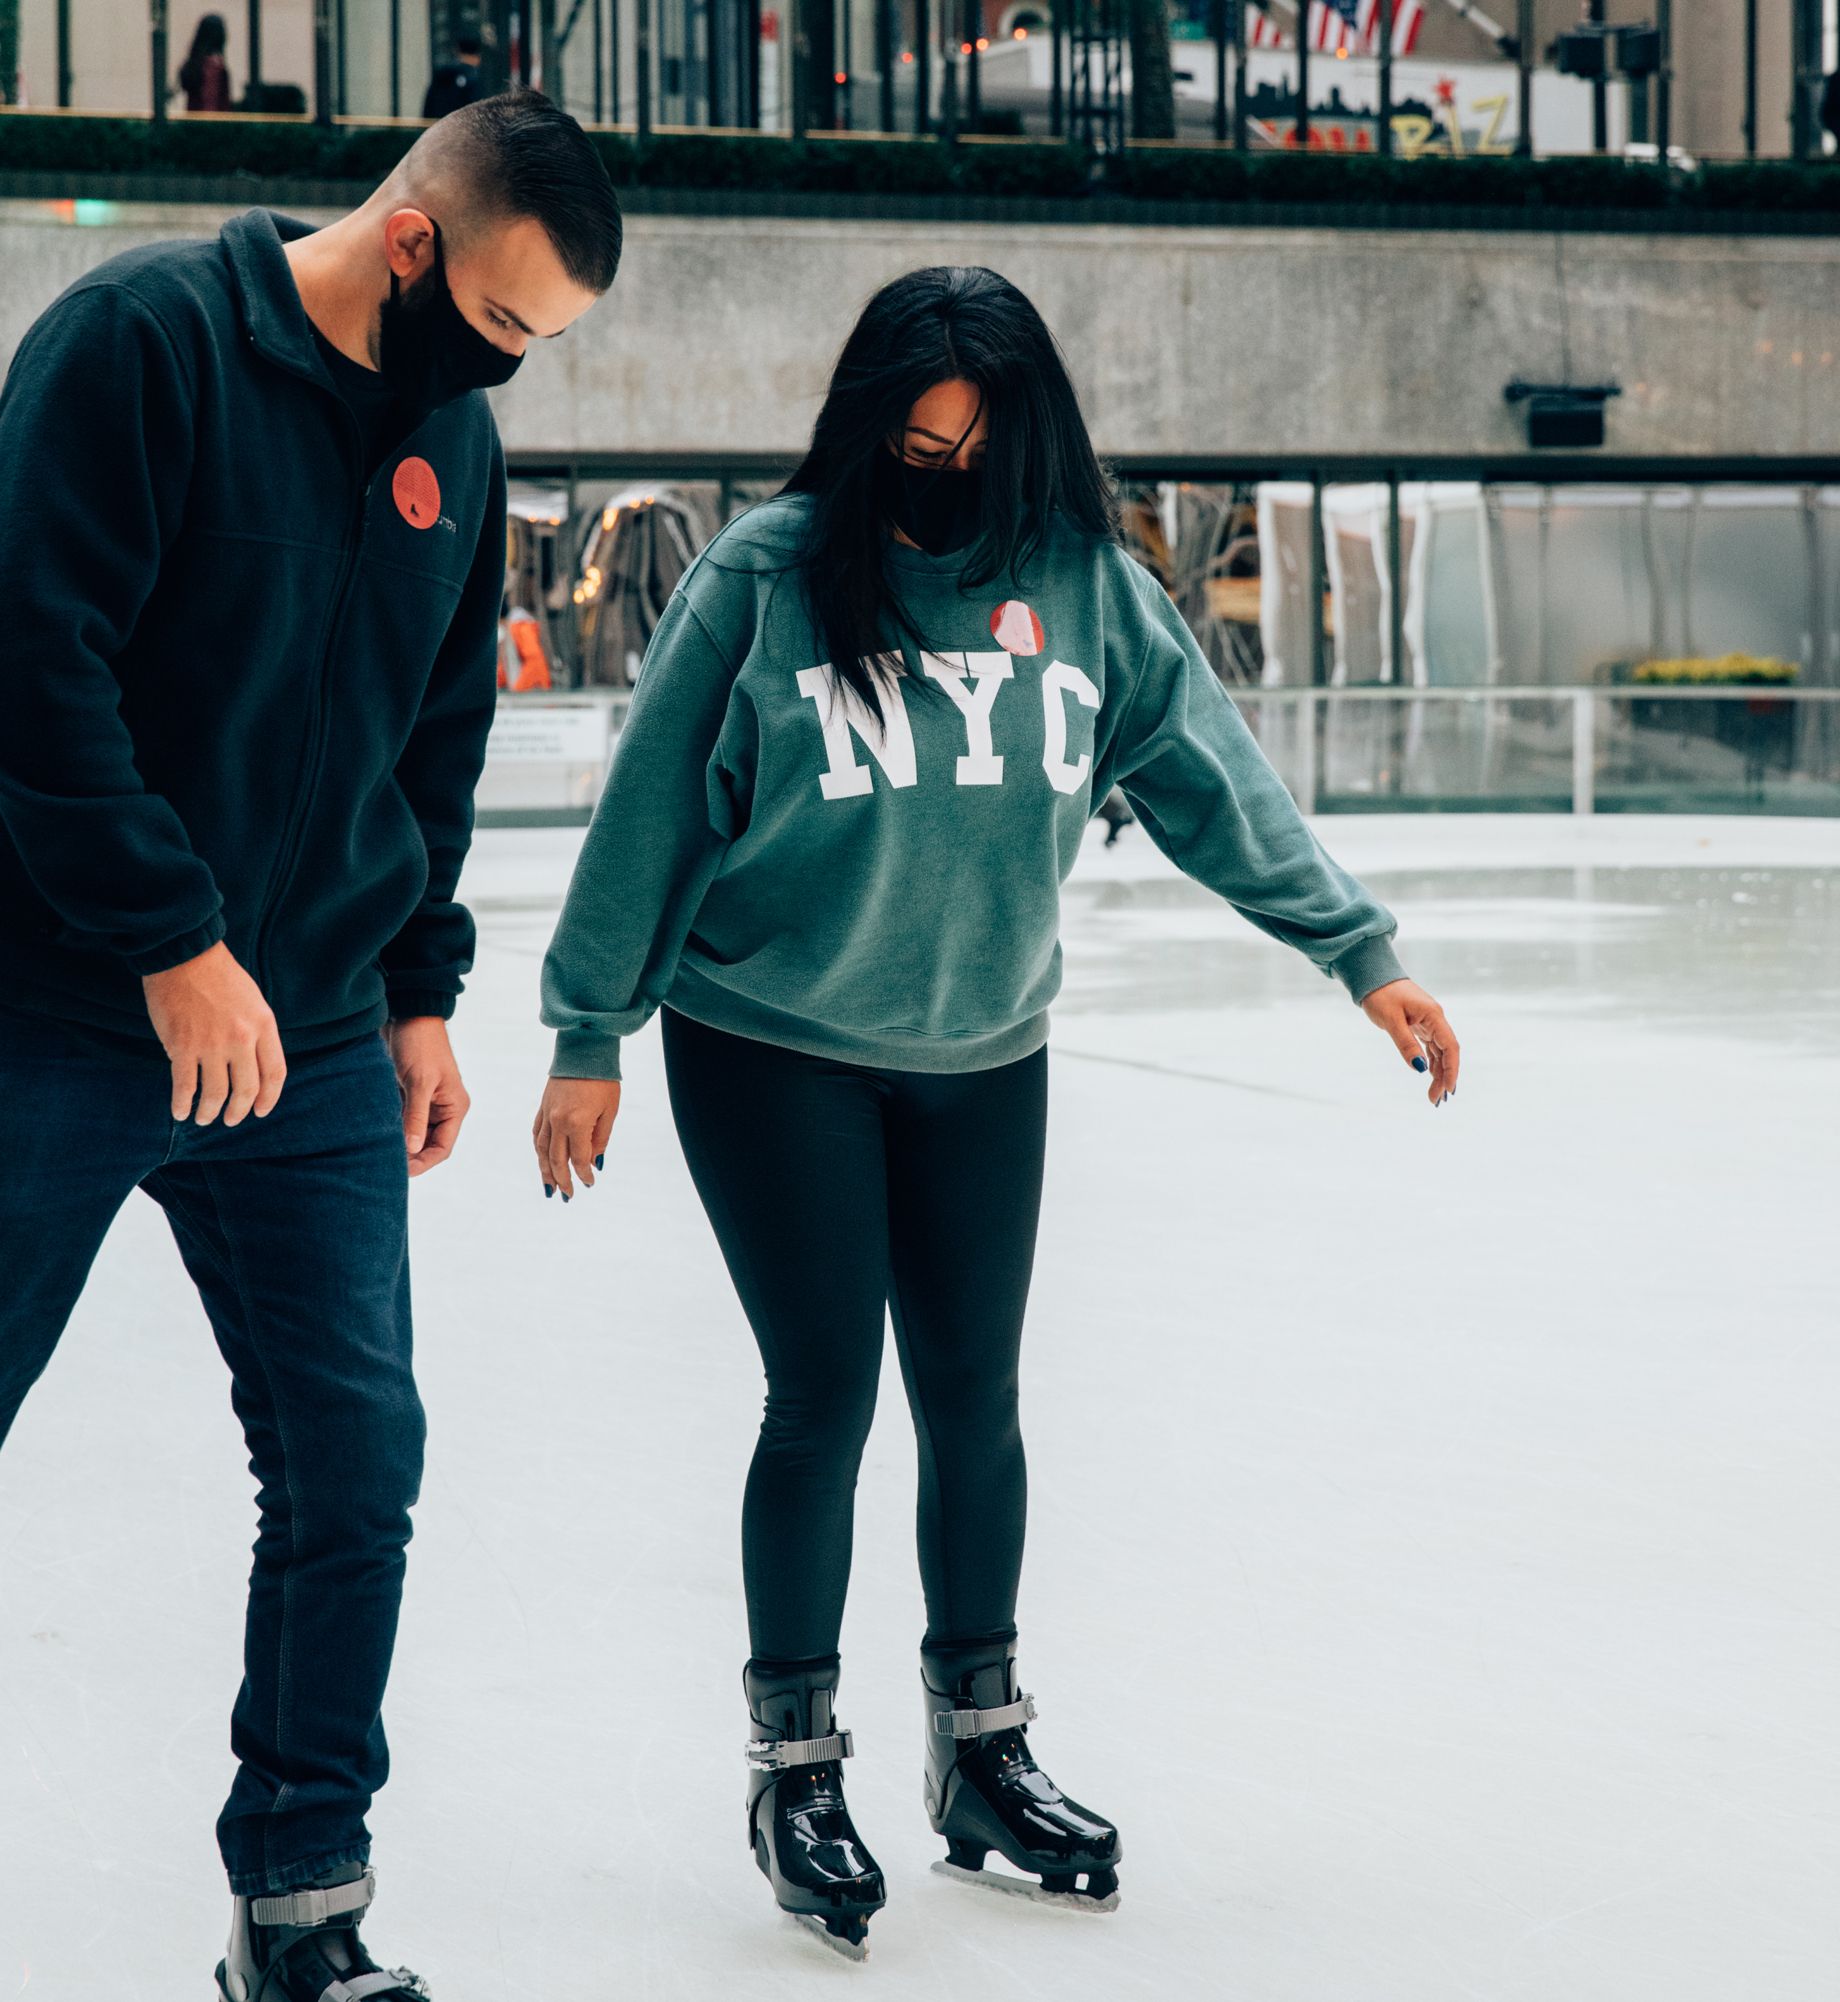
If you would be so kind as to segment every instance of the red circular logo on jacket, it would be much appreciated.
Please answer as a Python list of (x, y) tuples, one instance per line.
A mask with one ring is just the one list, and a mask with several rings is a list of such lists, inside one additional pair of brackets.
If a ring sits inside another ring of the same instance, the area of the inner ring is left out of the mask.
[(411, 456), (402, 460), (395, 469), (392, 480), (392, 497), (403, 519), (418, 530), (429, 530), (439, 520), (441, 495), (437, 478), (431, 464), (419, 457)]
[(1041, 652), (1045, 642), (1041, 622), (1030, 606), (1021, 600), (1008, 600), (999, 605), (991, 615), (990, 628), (1000, 647), (1012, 655), (1032, 656)]

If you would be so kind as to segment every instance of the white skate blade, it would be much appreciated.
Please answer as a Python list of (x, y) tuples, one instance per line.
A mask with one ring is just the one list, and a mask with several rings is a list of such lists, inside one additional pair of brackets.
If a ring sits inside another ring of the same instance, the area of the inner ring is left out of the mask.
[(972, 1870), (939, 1858), (931, 1866), (935, 1872), (958, 1881), (1051, 1907), (1093, 1914), (1109, 1913), (1119, 1908), (1119, 1892), (1115, 1889), (1104, 1897), (1093, 1897), (1077, 1893), (1050, 1891), (1036, 1879), (986, 1869)]
[(834, 1953), (847, 1960), (857, 1963), (865, 1962), (868, 1957), (868, 1941), (851, 1942), (831, 1932), (819, 1917), (810, 1914), (786, 1913), (786, 1917), (802, 1929), (808, 1932)]

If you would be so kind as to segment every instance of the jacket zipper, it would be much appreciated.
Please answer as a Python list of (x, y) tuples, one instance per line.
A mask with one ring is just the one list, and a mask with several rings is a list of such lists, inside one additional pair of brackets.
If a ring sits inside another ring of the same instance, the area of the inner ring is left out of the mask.
[[(343, 627), (375, 482), (375, 473), (363, 481), (349, 524), (314, 687), (310, 745), (303, 776), (269, 886), (258, 914), (251, 971), (266, 998), (271, 990), (269, 948), (275, 917), (297, 871), (301, 842), (324, 765), (330, 707), (326, 691)], [(345, 418), (348, 436), (356, 442), (353, 458), (361, 464), (362, 441), (355, 418), (342, 398), (336, 398)]]

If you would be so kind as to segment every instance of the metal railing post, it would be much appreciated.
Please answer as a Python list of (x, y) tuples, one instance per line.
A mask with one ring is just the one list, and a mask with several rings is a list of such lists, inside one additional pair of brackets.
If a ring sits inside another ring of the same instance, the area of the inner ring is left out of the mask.
[[(636, 145), (642, 149), (650, 139), (653, 113), (652, 0), (636, 0), (635, 26), (634, 81), (636, 120)], [(798, 104), (796, 57), (793, 87), (794, 106)], [(789, 0), (785, 12), (790, 16), (796, 13), (796, 0)]]
[(1319, 734), (1322, 723), (1322, 707), (1316, 690), (1305, 691), (1297, 706), (1300, 725), (1298, 807), (1306, 815), (1316, 811), (1319, 782)]
[(313, 32), (314, 38), (314, 119), (319, 125), (330, 125), (333, 117), (333, 33), (332, 0), (314, 0)]
[(1209, 23), (1214, 46), (1214, 92), (1212, 134), (1216, 144), (1224, 143), (1228, 135), (1229, 123), (1227, 105), (1227, 45), (1229, 12), (1235, 0), (1210, 0)]
[(1586, 688), (1578, 688), (1573, 690), (1572, 707), (1572, 810), (1575, 815), (1594, 814), (1596, 691)]
[(1377, 20), (1378, 40), (1378, 102), (1376, 144), (1379, 154), (1390, 156), (1393, 150), (1392, 114), (1393, 63), (1394, 59), (1393, 28), (1394, 0), (1379, 0)]
[(1297, 53), (1297, 115), (1294, 130), (1294, 143), (1298, 150), (1307, 150), (1310, 131), (1309, 81), (1310, 59), (1308, 23), (1309, 11), (1307, 0), (1299, 0), (1296, 31)]
[(1514, 151), (1522, 158), (1531, 158), (1534, 152), (1532, 99), (1533, 93), (1535, 22), (1535, 0), (1519, 0), (1517, 22), (1518, 102), (1519, 129)]
[(150, 0), (150, 16), (152, 83), (151, 115), (155, 123), (163, 123), (167, 118), (168, 14), (167, 0)]

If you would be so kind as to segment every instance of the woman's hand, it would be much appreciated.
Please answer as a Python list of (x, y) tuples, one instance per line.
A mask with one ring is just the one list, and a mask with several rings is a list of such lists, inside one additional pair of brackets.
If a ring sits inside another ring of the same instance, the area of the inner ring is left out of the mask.
[(1417, 1070), (1430, 1072), (1429, 1100), (1436, 1107), (1456, 1089), (1460, 1057), (1459, 1044), (1436, 1000), (1409, 979), (1395, 980), (1369, 993), (1360, 1004), (1366, 1016), (1391, 1038), (1401, 1054)]
[(546, 1085), (533, 1128), (533, 1141), (547, 1197), (560, 1190), (565, 1202), (573, 1197), (575, 1177), (584, 1187), (593, 1185), (620, 1105), (621, 1085), (618, 1080), (551, 1078)]

